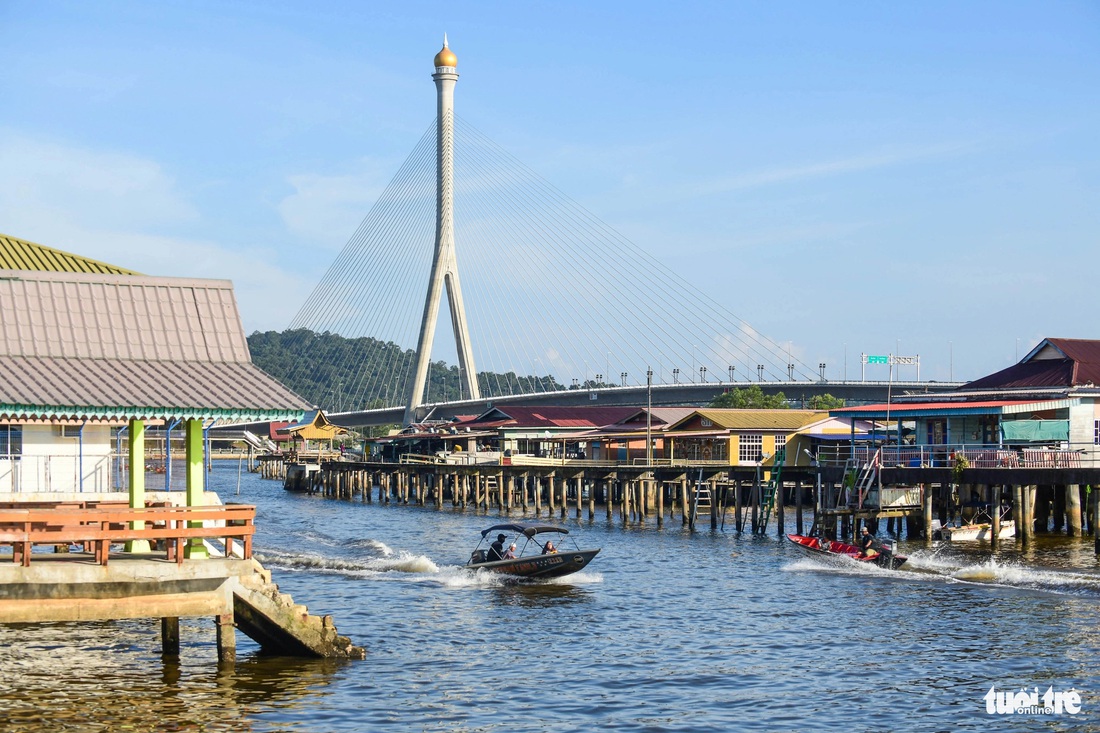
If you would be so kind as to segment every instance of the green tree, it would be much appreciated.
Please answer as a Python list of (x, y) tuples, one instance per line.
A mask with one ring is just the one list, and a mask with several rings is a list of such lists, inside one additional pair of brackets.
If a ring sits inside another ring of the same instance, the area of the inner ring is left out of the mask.
[(747, 388), (737, 388), (718, 396), (708, 406), (716, 408), (756, 409), (788, 409), (789, 405), (783, 392), (779, 392), (773, 395), (766, 395), (759, 385), (754, 384)]
[(845, 407), (845, 399), (834, 396), (829, 393), (820, 395), (816, 395), (810, 398), (807, 405), (809, 409), (816, 410), (830, 410)]

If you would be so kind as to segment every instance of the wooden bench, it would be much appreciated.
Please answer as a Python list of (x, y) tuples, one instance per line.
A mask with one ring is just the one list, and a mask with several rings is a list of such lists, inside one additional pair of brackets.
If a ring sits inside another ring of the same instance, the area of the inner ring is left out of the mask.
[[(0, 506), (0, 544), (13, 545), (13, 562), (30, 566), (33, 545), (60, 545), (83, 544), (86, 550), (93, 553), (98, 564), (107, 565), (111, 545), (135, 540), (164, 541), (168, 559), (183, 564), (185, 543), (193, 539), (221, 539), (225, 544), (226, 556), (232, 555), (234, 541), (241, 541), (243, 558), (250, 558), (254, 533), (255, 507), (250, 505), (222, 505), (194, 507), (161, 506), (133, 509), (124, 504), (75, 508), (59, 503), (50, 507), (8, 508)], [(141, 528), (131, 526), (138, 522), (145, 523)]]

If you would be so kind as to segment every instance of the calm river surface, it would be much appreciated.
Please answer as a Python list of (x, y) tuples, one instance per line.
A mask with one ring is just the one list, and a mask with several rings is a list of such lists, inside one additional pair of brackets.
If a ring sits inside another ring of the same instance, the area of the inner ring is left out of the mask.
[[(0, 627), (0, 729), (16, 731), (466, 731), (519, 733), (606, 730), (637, 731), (957, 731), (1100, 730), (1100, 580), (1091, 540), (1056, 539), (1025, 557), (1013, 545), (993, 559), (985, 551), (901, 543), (912, 559), (902, 571), (821, 564), (773, 537), (738, 537), (733, 531), (687, 533), (676, 519), (660, 529), (598, 519), (565, 521), (583, 545), (604, 548), (585, 572), (553, 582), (519, 585), (469, 574), (460, 568), (484, 528), (498, 521), (500, 514), (360, 503), (289, 494), (277, 483), (244, 473), (238, 498), (236, 461), (216, 464), (209, 486), (225, 499), (259, 506), (256, 553), (282, 588), (315, 613), (333, 613), (339, 632), (368, 649), (367, 661), (334, 663), (265, 657), (239, 632), (237, 665), (218, 670), (212, 619), (185, 620), (181, 625), (183, 648), (178, 664), (160, 658), (158, 621)], [(984, 697), (993, 686), (999, 691), (1078, 691), (1082, 701), (1079, 714), (987, 714)]]

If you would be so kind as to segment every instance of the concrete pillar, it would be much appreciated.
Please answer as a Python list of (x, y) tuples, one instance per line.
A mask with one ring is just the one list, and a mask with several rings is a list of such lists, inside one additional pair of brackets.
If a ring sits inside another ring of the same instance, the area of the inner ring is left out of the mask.
[(1081, 507), (1080, 486), (1076, 484), (1065, 485), (1065, 501), (1067, 525), (1067, 534), (1072, 537), (1080, 537), (1082, 534), (1082, 524)]
[(167, 656), (179, 656), (180, 650), (180, 642), (179, 617), (163, 617), (161, 621), (162, 651), (162, 655)]
[(234, 614), (233, 613), (220, 614), (215, 618), (216, 628), (217, 655), (219, 663), (234, 663), (236, 658)]

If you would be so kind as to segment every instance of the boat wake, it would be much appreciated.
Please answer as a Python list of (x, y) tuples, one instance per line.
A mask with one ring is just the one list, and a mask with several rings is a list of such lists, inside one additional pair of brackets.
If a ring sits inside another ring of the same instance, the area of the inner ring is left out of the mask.
[(426, 574), (439, 572), (439, 567), (427, 556), (411, 554), (403, 551), (395, 553), (386, 547), (386, 552), (379, 557), (357, 558), (343, 558), (317, 554), (288, 552), (277, 550), (269, 550), (255, 553), (258, 560), (265, 565), (286, 570), (306, 570), (351, 576), (362, 576), (389, 573)]
[(1069, 570), (1027, 566), (1012, 564), (1000, 564), (991, 559), (983, 563), (960, 567), (949, 574), (949, 579), (959, 582), (974, 584), (1004, 586), (1055, 594), (1094, 597), (1100, 597), (1100, 574)]
[(898, 570), (890, 570), (867, 563), (861, 563), (845, 558), (828, 558), (806, 557), (785, 565), (782, 569), (789, 572), (822, 572), (849, 575), (886, 577), (917, 581), (927, 581), (992, 586), (1047, 593), (1100, 598), (1100, 574), (1081, 571), (998, 563), (994, 558), (977, 564), (960, 564), (957, 558), (945, 558), (932, 553), (918, 551), (911, 554), (905, 567)]

